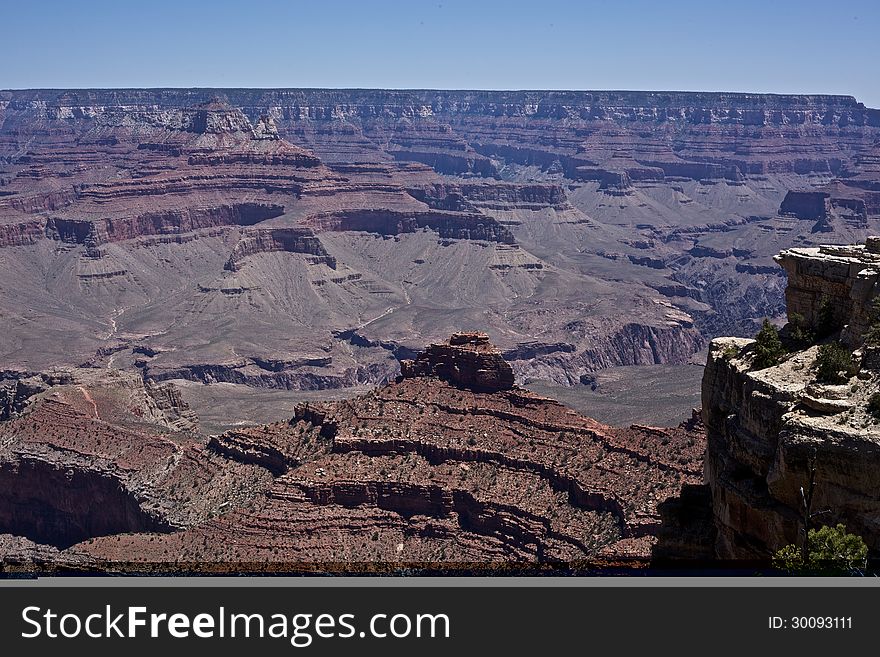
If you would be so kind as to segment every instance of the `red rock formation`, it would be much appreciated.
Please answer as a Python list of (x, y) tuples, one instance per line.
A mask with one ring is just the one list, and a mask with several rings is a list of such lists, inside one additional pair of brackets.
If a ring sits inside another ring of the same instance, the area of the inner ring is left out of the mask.
[(51, 238), (76, 243), (97, 245), (156, 235), (176, 235), (202, 229), (223, 226), (250, 226), (284, 214), (283, 206), (252, 203), (240, 203), (206, 208), (186, 208), (179, 210), (146, 213), (130, 218), (91, 221), (50, 218), (46, 225), (46, 235)]
[(43, 237), (44, 227), (43, 222), (39, 220), (32, 220), (26, 222), (2, 225), (0, 225), (0, 247), (11, 246), (19, 246), (33, 243)]
[(311, 215), (304, 223), (318, 231), (353, 231), (377, 233), (383, 235), (396, 235), (406, 233), (412, 233), (425, 228), (436, 231), (441, 238), (454, 239), (485, 240), (513, 245), (514, 239), (509, 230), (492, 218), (482, 214), (434, 211), (412, 212), (407, 213), (388, 210), (359, 210)]
[(0, 424), (0, 534), (14, 534), (63, 549), (92, 537), (125, 532), (171, 531), (207, 517), (225, 501), (247, 495), (245, 488), (263, 475), (225, 462), (204, 449), (191, 434), (168, 429), (194, 427), (178, 395), (160, 386), (144, 386), (136, 378), (116, 376), (103, 379), (100, 372), (85, 370), (66, 375), (61, 382), (46, 375), (27, 400), (14, 406), (8, 420)]
[(401, 371), (404, 378), (435, 376), (459, 387), (491, 392), (509, 389), (514, 386), (514, 377), (512, 368), (502, 357), (500, 351), (489, 343), (489, 336), (484, 333), (455, 333), (446, 344), (432, 344), (415, 360), (405, 360), (401, 362)]

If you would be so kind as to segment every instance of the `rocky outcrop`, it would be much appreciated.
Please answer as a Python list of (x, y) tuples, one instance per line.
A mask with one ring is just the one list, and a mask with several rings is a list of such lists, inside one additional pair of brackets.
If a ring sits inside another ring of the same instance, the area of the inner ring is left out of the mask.
[(412, 148), (390, 150), (391, 155), (400, 161), (411, 161), (426, 164), (439, 173), (455, 176), (469, 176), (492, 177), (497, 175), (497, 167), (491, 159), (472, 151), (464, 154), (439, 151), (419, 150)]
[(45, 382), (41, 377), (26, 373), (9, 372), (0, 374), (0, 421), (8, 420), (18, 415), (26, 408), (32, 397), (46, 390), (47, 386)]
[(740, 167), (735, 164), (727, 164), (699, 163), (679, 161), (659, 161), (641, 160), (642, 164), (661, 169), (666, 177), (695, 179), (699, 180), (726, 179), (732, 181), (742, 181), (743, 173)]
[(817, 191), (788, 191), (780, 206), (780, 213), (789, 214), (800, 219), (811, 220), (823, 219), (830, 208), (829, 195), (827, 192)]
[[(103, 244), (130, 240), (142, 237), (186, 234), (197, 230), (228, 226), (250, 226), (284, 214), (284, 206), (253, 203), (239, 203), (203, 208), (189, 208), (160, 212), (150, 212), (131, 217), (116, 219), (88, 220), (51, 217), (46, 221), (43, 232), (46, 238), (73, 244), (82, 244), (93, 247)], [(7, 245), (0, 242), (0, 246), (22, 243), (31, 243), (44, 235), (37, 235), (33, 229), (30, 241), (11, 239)]]
[[(718, 558), (766, 562), (775, 551), (788, 544), (800, 543), (802, 503), (799, 490), (808, 485), (813, 463), (817, 471), (812, 511), (823, 513), (815, 521), (822, 524), (845, 524), (849, 532), (859, 534), (873, 551), (880, 550), (879, 502), (880, 438), (875, 419), (868, 409), (868, 401), (880, 385), (866, 358), (861, 372), (838, 386), (817, 382), (814, 366), (819, 347), (813, 346), (790, 354), (778, 365), (758, 370), (752, 367), (753, 340), (722, 338), (712, 342), (703, 381), (702, 402), (707, 435), (705, 477), (711, 489), (716, 538), (715, 551)], [(790, 318), (796, 313), (815, 325), (821, 315), (832, 316), (843, 342), (852, 349), (861, 346), (868, 319), (868, 304), (876, 293), (876, 240), (870, 238), (867, 245), (785, 250), (777, 258), (790, 277), (786, 296)]]
[(43, 237), (44, 225), (42, 221), (38, 220), (31, 220), (26, 222), (0, 225), (0, 247), (17, 246), (32, 244)]
[(878, 283), (880, 279), (880, 238), (869, 238), (865, 245), (842, 246), (827, 246), (783, 250), (775, 259), (785, 271), (788, 277), (788, 283), (785, 293), (786, 303), (789, 314), (798, 313), (809, 325), (816, 326), (823, 311), (830, 319), (834, 328), (842, 329), (841, 339), (853, 348), (859, 345), (870, 321), (868, 315), (871, 300), (878, 294)]
[(318, 232), (325, 231), (351, 231), (375, 233), (390, 236), (414, 232), (425, 229), (436, 231), (441, 238), (491, 241), (507, 244), (513, 244), (515, 240), (510, 231), (496, 220), (486, 215), (473, 213), (429, 211), (403, 213), (389, 210), (362, 210), (334, 213), (319, 214), (308, 217), (303, 223)]
[(85, 220), (81, 220), (58, 218), (50, 218), (46, 221), (45, 230), (45, 236), (46, 238), (74, 244), (85, 244), (88, 239), (97, 244), (97, 231), (95, 226), (92, 222)]
[(435, 376), (460, 387), (486, 391), (496, 391), (510, 389), (514, 384), (513, 370), (503, 358), (500, 351), (490, 344), (488, 335), (484, 333), (455, 333), (447, 343), (431, 345), (414, 360), (405, 360), (401, 362), (401, 373), (404, 378)]
[(548, 184), (520, 184), (496, 182), (492, 183), (435, 183), (429, 186), (408, 189), (409, 193), (434, 209), (458, 211), (469, 209), (470, 206), (492, 209), (539, 209), (549, 207), (564, 209), (569, 206), (563, 186)]
[(145, 400), (151, 419), (158, 424), (175, 431), (196, 431), (198, 427), (198, 417), (190, 408), (176, 387), (170, 384), (161, 384), (148, 380), (144, 381)]
[(309, 262), (325, 264), (332, 269), (336, 269), (336, 260), (328, 254), (324, 247), (311, 229), (303, 228), (277, 228), (273, 229), (253, 229), (243, 232), (241, 238), (234, 248), (232, 253), (224, 266), (226, 270), (237, 271), (245, 258), (260, 253), (279, 251), (284, 252), (307, 254), (313, 256)]
[(200, 208), (143, 214), (128, 220), (108, 220), (94, 223), (94, 233), (98, 243), (113, 242), (144, 236), (187, 233), (198, 229), (222, 226), (249, 226), (283, 214), (284, 210), (283, 206), (251, 203), (243, 203), (209, 208)]

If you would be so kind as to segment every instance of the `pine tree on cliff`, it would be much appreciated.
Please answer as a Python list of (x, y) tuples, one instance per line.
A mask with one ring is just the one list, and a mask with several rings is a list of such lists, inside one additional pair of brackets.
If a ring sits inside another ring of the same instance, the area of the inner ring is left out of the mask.
[(767, 319), (764, 319), (761, 330), (757, 334), (755, 339), (754, 356), (752, 363), (754, 369), (763, 369), (778, 364), (786, 353), (786, 351), (781, 342), (777, 328), (770, 323)]
[(815, 449), (808, 463), (809, 481), (807, 489), (802, 486), (800, 490), (801, 502), (802, 543), (800, 547), (795, 544), (787, 545), (774, 554), (772, 561), (774, 567), (794, 575), (864, 575), (867, 563), (867, 546), (859, 535), (847, 533), (845, 525), (813, 527), (813, 518), (830, 513), (830, 509), (813, 512), (812, 507), (816, 484), (817, 460)]

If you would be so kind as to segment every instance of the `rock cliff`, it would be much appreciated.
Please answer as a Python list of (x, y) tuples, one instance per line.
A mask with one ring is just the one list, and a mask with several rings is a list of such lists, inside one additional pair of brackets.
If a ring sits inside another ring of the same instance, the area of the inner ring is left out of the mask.
[[(787, 302), (789, 318), (800, 315), (799, 326), (816, 326), (822, 315), (833, 320), (833, 334), (824, 341), (840, 340), (854, 354), (858, 367), (833, 385), (816, 379), (817, 346), (794, 345), (778, 365), (757, 370), (753, 365), (753, 340), (720, 337), (711, 343), (702, 388), (703, 417), (707, 431), (705, 477), (710, 487), (717, 535), (716, 554), (721, 559), (766, 561), (773, 552), (790, 543), (800, 543), (801, 507), (800, 488), (808, 486), (811, 462), (816, 463), (816, 485), (812, 511), (824, 513), (815, 520), (823, 524), (845, 523), (849, 532), (861, 535), (873, 552), (880, 550), (880, 477), (880, 429), (869, 407), (869, 399), (880, 390), (880, 381), (872, 356), (875, 347), (864, 346), (864, 334), (870, 323), (868, 309), (877, 292), (877, 238), (870, 238), (866, 245), (788, 249), (776, 258), (788, 275)], [(784, 338), (794, 325), (783, 331)]]
[(798, 248), (782, 251), (775, 259), (786, 271), (788, 279), (785, 295), (789, 314), (798, 313), (809, 325), (815, 325), (820, 319), (820, 313), (827, 312), (832, 325), (842, 330), (840, 339), (853, 349), (859, 346), (870, 322), (868, 314), (871, 301), (877, 294), (877, 287), (880, 280), (880, 238), (869, 237), (865, 244), (848, 246), (826, 246), (811, 248)]
[(336, 269), (336, 261), (326, 250), (312, 230), (305, 228), (277, 228), (273, 229), (252, 229), (244, 232), (223, 268), (233, 271), (239, 270), (242, 259), (256, 254), (277, 251), (308, 254), (314, 256), (312, 262), (325, 264), (332, 269)]

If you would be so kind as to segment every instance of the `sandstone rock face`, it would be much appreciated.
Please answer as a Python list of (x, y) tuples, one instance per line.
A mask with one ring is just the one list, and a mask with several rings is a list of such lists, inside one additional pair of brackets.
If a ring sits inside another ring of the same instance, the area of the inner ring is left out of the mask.
[[(718, 558), (765, 561), (782, 546), (800, 541), (801, 486), (808, 486), (810, 462), (815, 459), (817, 471), (813, 512), (825, 511), (816, 521), (825, 524), (845, 523), (849, 532), (861, 535), (872, 551), (880, 550), (880, 478), (880, 430), (868, 408), (868, 398), (880, 390), (880, 379), (867, 367), (844, 384), (830, 385), (815, 381), (816, 346), (788, 355), (779, 365), (756, 371), (751, 369), (751, 340), (722, 338), (712, 341), (702, 386), (703, 419), (708, 433), (704, 475), (710, 487), (717, 535), (715, 548)], [(868, 302), (876, 295), (874, 239), (865, 245), (784, 250), (777, 258), (790, 277), (786, 295), (789, 313), (800, 313), (810, 322), (816, 322), (821, 299), (828, 299), (841, 330), (840, 337), (851, 349), (860, 346), (867, 323)], [(865, 366), (872, 360), (866, 355)]]
[(859, 345), (869, 324), (868, 313), (872, 299), (878, 294), (878, 282), (880, 278), (880, 255), (874, 251), (877, 238), (869, 238), (867, 245), (841, 246), (789, 249), (781, 252), (775, 259), (786, 271), (789, 280), (785, 295), (789, 315), (797, 312), (812, 326), (818, 322), (823, 303), (831, 307), (835, 325), (842, 330), (841, 339), (853, 348)]

